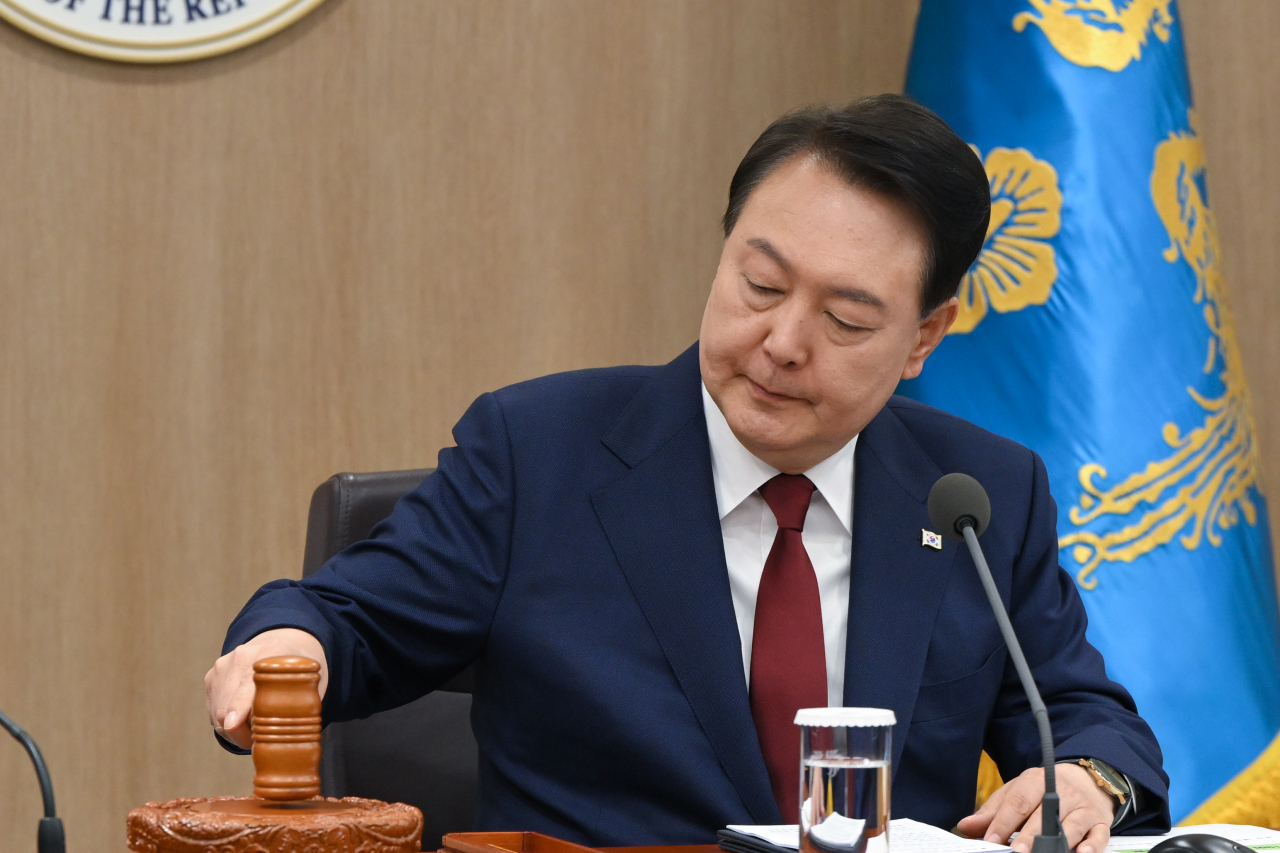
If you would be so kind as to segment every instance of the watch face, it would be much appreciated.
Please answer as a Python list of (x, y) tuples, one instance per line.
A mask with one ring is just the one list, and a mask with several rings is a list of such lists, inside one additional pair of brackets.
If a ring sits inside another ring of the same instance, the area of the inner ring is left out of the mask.
[(156, 63), (186, 61), (221, 54), (258, 41), (291, 24), (320, 4), (319, 0), (139, 0), (0, 0), (0, 16), (34, 36), (64, 48), (100, 58), (127, 62)]

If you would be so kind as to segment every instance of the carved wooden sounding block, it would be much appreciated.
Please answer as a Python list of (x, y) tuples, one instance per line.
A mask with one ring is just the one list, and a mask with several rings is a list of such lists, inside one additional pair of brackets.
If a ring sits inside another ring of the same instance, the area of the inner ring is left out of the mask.
[(422, 814), (412, 806), (355, 798), (331, 799), (319, 798), (320, 720), (319, 663), (303, 657), (273, 657), (255, 663), (253, 722), (254, 797), (186, 798), (150, 804), (129, 813), (127, 824), (128, 848), (137, 853), (419, 853), (422, 828)]

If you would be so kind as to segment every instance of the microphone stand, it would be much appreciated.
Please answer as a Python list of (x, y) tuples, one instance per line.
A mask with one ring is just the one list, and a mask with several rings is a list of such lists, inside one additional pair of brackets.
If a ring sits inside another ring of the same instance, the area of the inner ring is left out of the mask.
[(1068, 853), (1068, 846), (1060, 824), (1059, 811), (1059, 798), (1056, 792), (1055, 757), (1053, 741), (1048, 714), (1024, 656), (974, 531), (975, 520), (965, 516), (956, 521), (955, 526), (962, 534), (978, 571), (983, 586), (1029, 702), (1038, 727), (1045, 774), (1045, 791), (1042, 802), (1042, 832), (1034, 838), (1032, 853)]
[(0, 711), (0, 726), (21, 743), (26, 750), (34, 766), (41, 788), (44, 812), (39, 824), (37, 849), (39, 853), (65, 853), (65, 837), (63, 824), (56, 814), (54, 796), (51, 779), (41, 752), (29, 734)]

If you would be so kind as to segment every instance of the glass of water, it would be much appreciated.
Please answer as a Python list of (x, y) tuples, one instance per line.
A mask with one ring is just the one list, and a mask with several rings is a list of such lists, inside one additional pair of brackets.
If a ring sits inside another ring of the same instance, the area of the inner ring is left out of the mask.
[(799, 828), (801, 853), (887, 853), (889, 844), (891, 739), (895, 716), (892, 710), (868, 708), (816, 708), (799, 710), (794, 722), (801, 727), (801, 759)]

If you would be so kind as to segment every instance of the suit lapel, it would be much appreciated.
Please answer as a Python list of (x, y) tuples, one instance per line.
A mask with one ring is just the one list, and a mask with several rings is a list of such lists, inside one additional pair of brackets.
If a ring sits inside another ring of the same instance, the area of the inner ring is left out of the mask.
[(625, 576), (705, 734), (753, 819), (760, 824), (777, 823), (779, 818), (751, 714), (720, 529), (705, 419), (702, 409), (697, 345), (658, 372), (625, 410), (603, 441), (630, 469), (625, 476), (592, 494), (592, 503)]
[[(755, 822), (767, 825), (780, 821), (750, 710), (718, 516), (695, 345), (656, 374), (619, 418), (603, 441), (631, 470), (592, 495), (593, 506), (631, 588), (705, 734)], [(930, 528), (926, 505), (928, 491), (942, 473), (888, 405), (863, 431), (856, 448), (854, 518), (844, 704), (895, 710), (893, 760), (896, 767), (902, 753), (938, 609), (957, 552), (956, 543), (946, 538), (941, 551), (921, 545), (921, 530)]]
[(956, 542), (945, 538), (942, 551), (922, 546), (922, 529), (931, 529), (926, 504), (929, 489), (942, 473), (890, 408), (890, 402), (862, 432), (855, 451), (854, 522), (844, 696), (845, 706), (890, 708), (896, 713), (893, 743), (893, 764), (897, 765), (903, 749), (937, 613), (956, 552)]

